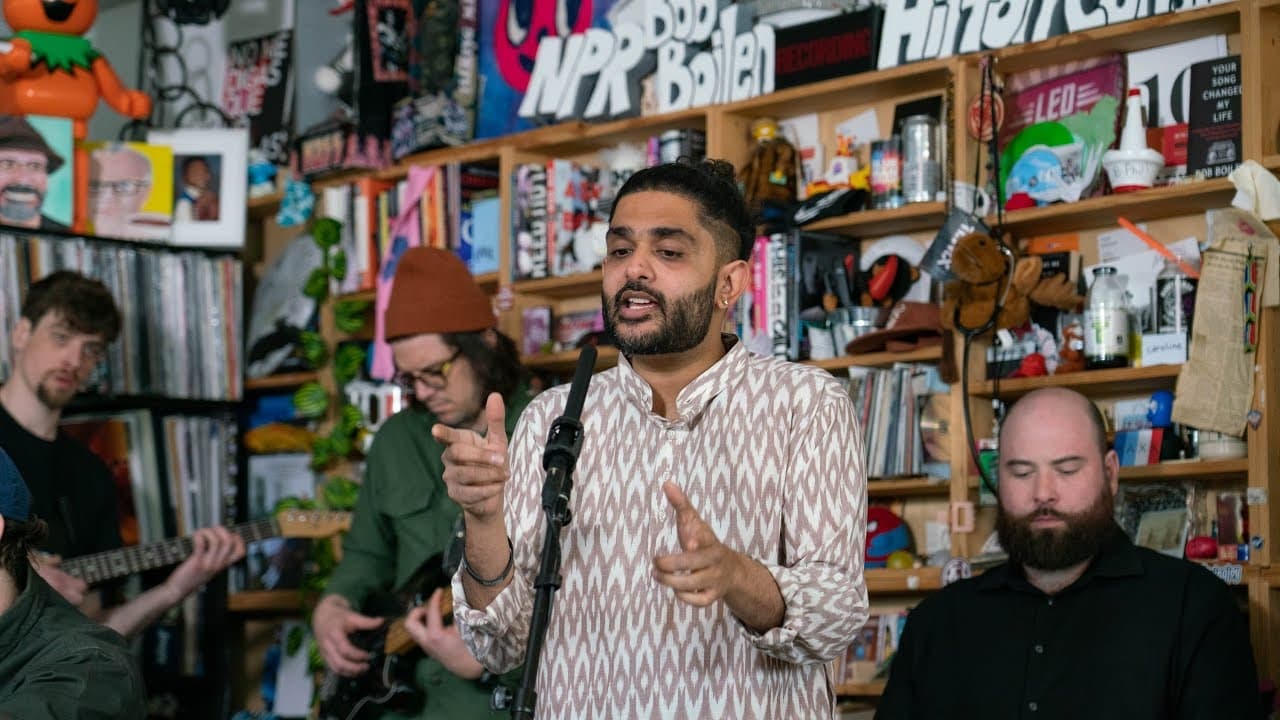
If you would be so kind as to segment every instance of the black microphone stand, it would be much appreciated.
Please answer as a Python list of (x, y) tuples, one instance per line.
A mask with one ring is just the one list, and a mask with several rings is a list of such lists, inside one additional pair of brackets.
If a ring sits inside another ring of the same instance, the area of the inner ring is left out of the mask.
[(550, 620), (555, 593), (561, 585), (561, 555), (560, 536), (562, 528), (571, 522), (570, 495), (573, 483), (572, 476), (583, 440), (583, 427), (579, 419), (588, 384), (595, 364), (596, 348), (586, 345), (581, 351), (564, 413), (551, 426), (543, 458), (543, 466), (546, 473), (542, 495), (542, 502), (546, 523), (539, 570), (534, 582), (535, 594), (521, 682), (511, 705), (511, 718), (532, 720), (537, 700), (536, 686), (541, 654)]

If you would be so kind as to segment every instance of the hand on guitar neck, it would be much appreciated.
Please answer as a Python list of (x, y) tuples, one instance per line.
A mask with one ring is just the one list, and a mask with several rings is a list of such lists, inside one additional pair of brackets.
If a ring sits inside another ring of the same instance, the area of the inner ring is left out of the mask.
[[(426, 603), (411, 610), (402, 622), (403, 629), (414, 643), (430, 656), (437, 660), (454, 675), (467, 679), (478, 679), (485, 670), (474, 658), (461, 639), (458, 629), (452, 622), (452, 594), (449, 588), (435, 590)], [(390, 653), (395, 625), (388, 631), (387, 648)]]
[[(172, 572), (163, 585), (170, 604), (176, 604), (227, 567), (243, 558), (246, 550), (243, 538), (220, 526), (197, 530), (190, 540), (191, 551)], [(83, 604), (90, 586), (82, 570), (82, 559), (64, 562), (61, 556), (42, 554), (33, 559), (33, 567), (40, 576), (70, 603), (78, 607)], [(90, 574), (90, 579), (98, 579)]]

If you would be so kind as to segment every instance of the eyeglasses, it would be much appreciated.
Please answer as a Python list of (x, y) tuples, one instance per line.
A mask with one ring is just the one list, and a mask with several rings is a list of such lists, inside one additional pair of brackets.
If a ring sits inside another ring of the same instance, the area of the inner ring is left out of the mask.
[(454, 352), (450, 357), (435, 367), (424, 368), (416, 371), (402, 371), (396, 374), (395, 381), (404, 391), (411, 394), (415, 391), (417, 384), (421, 383), (429, 388), (442, 389), (447, 385), (447, 376), (461, 353), (460, 349)]
[(109, 190), (118, 197), (126, 197), (138, 195), (149, 189), (151, 185), (150, 181), (140, 180), (96, 181), (89, 181), (88, 188), (91, 194), (102, 194)]

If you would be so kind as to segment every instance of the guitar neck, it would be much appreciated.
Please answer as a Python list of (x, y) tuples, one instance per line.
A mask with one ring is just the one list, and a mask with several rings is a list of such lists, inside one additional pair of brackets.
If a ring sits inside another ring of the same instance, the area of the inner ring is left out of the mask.
[[(416, 642), (404, 627), (405, 617), (401, 616), (393, 620), (387, 628), (383, 647), (385, 655), (397, 655), (402, 654), (418, 647)], [(443, 621), (447, 625), (452, 624), (452, 614), (453, 610), (452, 593), (450, 587), (445, 587), (441, 603), (441, 613)]]
[[(60, 566), (62, 570), (85, 581), (91, 585), (153, 569), (180, 563), (192, 554), (194, 545), (192, 537), (181, 537), (144, 545), (133, 546), (64, 560)], [(280, 536), (280, 528), (274, 517), (231, 526), (228, 530), (244, 539), (246, 543)]]

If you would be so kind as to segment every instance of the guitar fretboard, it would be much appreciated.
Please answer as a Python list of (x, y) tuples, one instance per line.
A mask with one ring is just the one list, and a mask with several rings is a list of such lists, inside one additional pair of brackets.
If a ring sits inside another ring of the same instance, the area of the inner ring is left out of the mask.
[[(91, 585), (148, 570), (180, 563), (193, 553), (194, 543), (192, 537), (181, 537), (144, 545), (133, 546), (64, 560), (60, 566), (63, 571), (80, 578)], [(281, 532), (274, 517), (240, 524), (227, 528), (234, 534), (238, 535), (248, 543), (278, 536)]]

